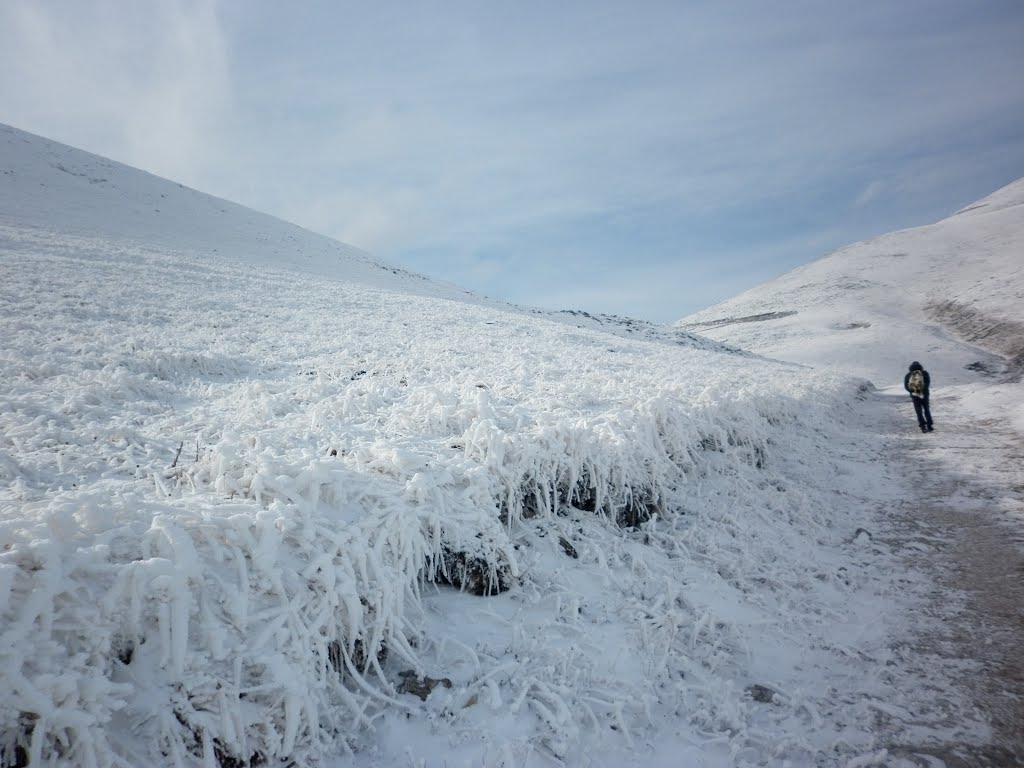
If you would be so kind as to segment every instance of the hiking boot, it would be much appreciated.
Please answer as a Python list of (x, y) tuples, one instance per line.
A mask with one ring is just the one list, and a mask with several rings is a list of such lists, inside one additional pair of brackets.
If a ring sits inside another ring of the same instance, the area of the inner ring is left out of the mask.
[(932, 425), (928, 425), (926, 431), (929, 432), (935, 431), (934, 430)]
[(920, 428), (923, 434), (929, 431), (927, 427), (922, 425)]

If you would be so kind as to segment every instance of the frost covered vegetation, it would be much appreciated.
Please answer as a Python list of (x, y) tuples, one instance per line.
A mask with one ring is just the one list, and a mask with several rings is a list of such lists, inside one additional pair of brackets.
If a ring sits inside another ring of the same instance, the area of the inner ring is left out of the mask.
[[(577, 648), (553, 675), (514, 675), (514, 658), (485, 660), (474, 647), (461, 648), (460, 676), (436, 663), (454, 653), (451, 638), (426, 630), (424, 596), (441, 583), (530, 603), (544, 587), (535, 549), (561, 550), (567, 570), (580, 560), (636, 604), (636, 636), (622, 646), (650, 682), (697, 675), (687, 686), (693, 696), (738, 638), (689, 599), (671, 563), (700, 563), (737, 588), (776, 579), (788, 539), (814, 535), (825, 520), (773, 465), (828, 421), (815, 407), (851, 397), (855, 387), (838, 379), (814, 389), (805, 373), (731, 354), (635, 341), (465, 304), (216, 263), (102, 242), (25, 238), (6, 230), (3, 278), (3, 541), (0, 574), (4, 611), (0, 680), (16, 694), (0, 700), (5, 759), (21, 750), (36, 764), (60, 757), (79, 764), (110, 764), (120, 751), (110, 728), (120, 726), (182, 766), (195, 757), (252, 761), (319, 754), (358, 744), (362, 732), (388, 707), (411, 708), (394, 690), (402, 670), (457, 676), (463, 694), (534, 708), (539, 733), (563, 755), (584, 731), (619, 721), (627, 739), (656, 693), (603, 679)], [(580, 606), (567, 588), (555, 610), (570, 637), (600, 618), (601, 605)], [(713, 732), (730, 713), (695, 707)], [(781, 527), (785, 536), (756, 537)]]
[[(79, 219), (51, 226), (0, 218), (0, 700), (0, 765), (255, 765), (335, 759), (394, 761), (438, 745), (470, 763), (524, 765), (537, 757), (575, 762), (600, 750), (613, 761), (663, 748), (735, 765), (795, 756), (821, 761), (869, 747), (874, 710), (847, 702), (842, 718), (827, 716), (839, 696), (831, 684), (864, 676), (844, 638), (874, 597), (845, 553), (858, 526), (819, 481), (836, 475), (837, 428), (860, 392), (860, 382), (743, 355), (698, 339), (641, 337), (578, 326), (574, 314), (554, 318), (428, 294), (445, 292), (416, 277), (372, 280), (374, 266), (360, 261), (360, 282), (255, 266), (232, 229), (233, 254), (213, 253), (217, 228), (209, 225), (210, 248), (172, 246), (116, 235), (130, 225), (161, 226), (155, 214), (87, 204), (90, 184), (173, 185), (111, 166), (99, 183), (51, 165), (23, 168), (6, 193), (45, 171), (54, 195), (76, 200)], [(819, 689), (802, 687), (809, 668)], [(873, 688), (861, 679), (854, 700)]]

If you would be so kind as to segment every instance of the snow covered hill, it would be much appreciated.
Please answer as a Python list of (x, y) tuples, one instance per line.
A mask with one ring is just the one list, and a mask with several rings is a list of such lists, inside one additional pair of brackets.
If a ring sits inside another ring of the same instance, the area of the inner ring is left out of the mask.
[[(892, 661), (891, 624), (930, 587), (911, 572), (892, 582), (895, 559), (871, 535), (877, 508), (903, 492), (851, 435), (851, 418), (866, 402), (864, 381), (737, 353), (721, 345), (616, 319), (518, 311), (377, 263), (364, 254), (231, 204), (7, 128), (0, 153), (0, 765), (193, 766), (553, 765), (868, 766), (882, 745), (984, 740), (986, 732), (937, 662), (913, 669)], [(879, 712), (906, 712), (906, 722), (879, 732)]]
[(109, 238), (117, 242), (165, 248), (193, 257), (230, 259), (254, 266), (301, 270), (312, 274), (346, 279), (389, 288), (452, 297), (468, 296), (466, 291), (378, 261), (358, 249), (225, 200), (219, 199), (111, 160), (0, 124), (0, 226), (35, 229), (39, 232), (89, 238)]
[[(450, 298), (502, 309), (523, 310), (379, 260), (358, 249), (275, 218), (124, 165), (0, 123), (0, 226), (19, 231), (17, 237), (38, 239), (59, 235), (110, 242), (112, 248), (127, 245), (155, 247), (179, 254), (180, 258), (262, 269), (291, 270), (425, 296)], [(597, 328), (628, 337), (647, 338), (707, 348), (720, 346), (683, 330), (638, 320), (567, 310), (560, 313), (528, 308), (531, 313), (578, 327)]]
[(1022, 370), (1024, 347), (1024, 178), (937, 223), (884, 235), (840, 250), (679, 322), (678, 326), (778, 359), (836, 368), (867, 377), (880, 386), (899, 381), (911, 360), (920, 360), (946, 384), (979, 383), (988, 374)]
[[(975, 709), (992, 727), (990, 734), (965, 751), (962, 736), (944, 737), (947, 748), (905, 752), (885, 750), (862, 765), (961, 765), (998, 767), (1024, 764), (1024, 680), (1020, 677), (1024, 631), (1020, 610), (1024, 597), (1019, 575), (1024, 569), (1024, 466), (1021, 462), (1024, 420), (1024, 178), (933, 225), (892, 233), (843, 249), (681, 321), (678, 326), (779, 359), (802, 363), (817, 371), (846, 372), (867, 377), (877, 385), (860, 415), (868, 421), (851, 420), (850, 429), (878, 449), (880, 469), (901, 474), (906, 490), (894, 494), (879, 525), (888, 540), (908, 553), (904, 563), (923, 568), (934, 585), (930, 606), (912, 611), (903, 642), (930, 665), (941, 659), (966, 666), (959, 685), (970, 690)], [(901, 381), (910, 361), (921, 361), (931, 373), (931, 411), (937, 431), (922, 436)], [(910, 710), (886, 715), (907, 721), (921, 716)]]

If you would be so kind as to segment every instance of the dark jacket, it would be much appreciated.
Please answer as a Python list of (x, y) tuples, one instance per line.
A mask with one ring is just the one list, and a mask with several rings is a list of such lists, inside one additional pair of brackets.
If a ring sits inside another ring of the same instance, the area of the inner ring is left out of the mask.
[(927, 400), (929, 398), (930, 384), (930, 376), (928, 372), (924, 370), (920, 363), (914, 362), (911, 365), (904, 379), (904, 387), (907, 392), (910, 393), (910, 389), (909, 382), (912, 372), (916, 370), (921, 370), (924, 380), (924, 386), (923, 399)]

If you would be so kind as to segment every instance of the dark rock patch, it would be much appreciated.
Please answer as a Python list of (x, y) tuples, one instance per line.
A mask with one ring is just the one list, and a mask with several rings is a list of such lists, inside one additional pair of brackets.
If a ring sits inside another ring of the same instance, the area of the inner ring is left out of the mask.
[(579, 556), (576, 550), (570, 542), (564, 537), (559, 537), (559, 543), (566, 555), (574, 559), (578, 559)]
[(975, 361), (964, 366), (965, 369), (989, 376), (994, 375), (999, 372), (992, 369), (990, 365), (982, 361)]
[(651, 500), (629, 496), (616, 514), (616, 522), (620, 528), (634, 529), (651, 519), (657, 510), (657, 505)]
[(513, 582), (511, 571), (507, 564), (503, 563), (495, 565), (482, 558), (444, 548), (441, 561), (433, 571), (426, 574), (427, 581), (451, 585), (459, 589), (480, 596), (493, 596), (509, 590)]
[(745, 689), (747, 694), (756, 702), (763, 703), (775, 703), (775, 699), (779, 692), (767, 686), (759, 684), (754, 684), (749, 686)]
[(687, 327), (696, 329), (721, 327), (733, 324), (743, 323), (760, 322), (784, 318), (790, 316), (797, 314), (797, 311), (778, 311), (739, 317), (729, 317), (708, 321), (688, 324)]
[(831, 327), (835, 330), (852, 330), (872, 327), (870, 322), (851, 322), (849, 323), (844, 323), (836, 324)]
[(449, 678), (434, 679), (428, 676), (421, 678), (412, 670), (407, 670), (399, 673), (401, 680), (396, 688), (399, 693), (406, 693), (418, 696), (421, 700), (426, 701), (432, 691), (439, 685), (449, 689), (454, 685)]
[(258, 752), (256, 752), (247, 758), (241, 758), (230, 753), (220, 739), (215, 739), (213, 743), (214, 753), (217, 763), (220, 768), (258, 768), (267, 764), (265, 756)]

